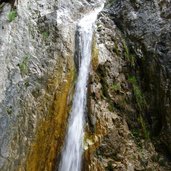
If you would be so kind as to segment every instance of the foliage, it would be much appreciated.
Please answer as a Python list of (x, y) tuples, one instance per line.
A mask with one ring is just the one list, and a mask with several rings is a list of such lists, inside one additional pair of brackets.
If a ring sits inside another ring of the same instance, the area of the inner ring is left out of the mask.
[(125, 49), (125, 54), (128, 55), (129, 55), (129, 50), (127, 46), (125, 41), (124, 40), (122, 44), (123, 44), (124, 51)]
[(117, 91), (121, 89), (121, 87), (120, 83), (114, 83), (112, 86), (112, 90)]
[(115, 103), (109, 102), (109, 104), (108, 108), (110, 112), (114, 112), (116, 109), (114, 105), (114, 104)]
[(19, 65), (18, 63), (20, 70), (20, 72), (22, 76), (27, 75), (29, 70), (28, 65), (29, 60), (29, 56), (25, 56), (23, 60)]
[(146, 104), (146, 102), (141, 90), (138, 85), (136, 78), (133, 76), (132, 76), (128, 78), (128, 81), (132, 84), (133, 90), (133, 91), (137, 105), (140, 111), (142, 111), (144, 108)]
[(114, 42), (114, 46), (113, 51), (118, 55), (119, 55), (119, 51), (118, 44), (115, 40)]
[(137, 84), (137, 80), (136, 80), (135, 76), (130, 76), (128, 79), (129, 82), (133, 85)]
[(138, 119), (139, 122), (142, 128), (143, 134), (145, 139), (149, 139), (150, 134), (147, 128), (144, 120), (142, 116), (140, 115)]
[[(128, 81), (132, 84), (134, 96), (138, 107), (138, 110), (141, 112), (143, 112), (144, 108), (145, 110), (146, 103), (145, 99), (141, 90), (140, 87), (139, 87), (136, 79), (135, 76), (132, 76), (128, 78)], [(142, 132), (145, 139), (149, 139), (149, 135), (150, 135), (146, 125), (145, 121), (142, 116), (141, 113), (138, 118), (138, 122), (142, 129)], [(138, 136), (141, 134), (137, 131), (135, 131), (133, 132), (134, 136)]]
[(15, 10), (13, 10), (9, 12), (7, 17), (8, 17), (9, 22), (12, 22), (17, 16), (17, 11)]
[(126, 59), (130, 64), (133, 68), (135, 65), (135, 56), (132, 54), (130, 52), (127, 46), (125, 41), (124, 40), (122, 44), (123, 44), (124, 51), (124, 55)]
[(139, 128), (135, 128), (131, 130), (133, 135), (137, 141), (137, 142), (141, 141), (139, 140), (143, 138), (147, 140), (150, 138), (150, 133), (147, 126), (146, 125), (145, 121), (142, 116), (141, 114), (140, 117), (138, 119), (138, 123), (140, 127)]
[(49, 36), (49, 32), (45, 31), (41, 33), (43, 34), (42, 35), (44, 39), (47, 39)]
[(137, 136), (138, 138), (140, 134), (139, 130), (134, 128), (133, 130), (132, 128), (132, 132), (133, 136), (137, 138)]

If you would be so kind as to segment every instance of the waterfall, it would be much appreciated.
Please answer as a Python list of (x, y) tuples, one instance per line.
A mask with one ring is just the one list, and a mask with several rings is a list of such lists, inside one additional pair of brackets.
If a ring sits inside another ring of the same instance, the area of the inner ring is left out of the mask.
[(77, 27), (78, 41), (76, 46), (79, 53), (79, 57), (78, 62), (79, 66), (78, 75), (73, 102), (69, 120), (68, 127), (67, 136), (66, 134), (64, 149), (63, 149), (61, 161), (59, 167), (59, 171), (80, 171), (81, 169), (81, 165), (83, 149), (84, 124), (85, 120), (84, 116), (86, 105), (87, 88), (87, 84), (90, 66), (91, 60), (92, 43), (93, 31), (93, 24), (94, 24), (98, 14), (102, 9), (104, 7), (99, 7), (87, 15), (86, 15), (78, 22)]

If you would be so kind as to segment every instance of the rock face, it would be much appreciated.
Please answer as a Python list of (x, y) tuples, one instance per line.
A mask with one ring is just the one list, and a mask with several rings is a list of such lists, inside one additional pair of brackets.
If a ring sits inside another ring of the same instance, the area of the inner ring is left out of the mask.
[(91, 6), (87, 1), (80, 1), (74, 2), (70, 1), (44, 0), (40, 1), (34, 0), (19, 0), (14, 3), (13, 10), (10, 4), (3, 2), (0, 7), (0, 86), (0, 170), (38, 170), (53, 170), (57, 155), (60, 150), (65, 132), (65, 128), (67, 121), (67, 116), (72, 97), (73, 82), (75, 74), (74, 56), (75, 50), (75, 33), (76, 21), (85, 12), (84, 9), (89, 10)]
[(121, 29), (127, 40), (132, 51), (136, 54), (139, 66), (140, 76), (148, 101), (149, 107), (148, 113), (149, 121), (151, 125), (154, 135), (160, 135), (161, 139), (171, 153), (171, 103), (170, 99), (171, 95), (171, 76), (171, 66), (170, 62), (171, 58), (171, 30), (170, 32), (171, 24), (171, 12), (170, 10), (171, 2), (167, 0), (154, 0), (150, 1), (136, 0), (117, 0), (110, 9), (110, 13), (117, 26)]
[[(170, 125), (171, 121), (170, 112), (170, 57), (171, 52), (170, 19), (170, 1), (162, 0), (153, 0), (149, 1), (139, 0), (119, 0), (110, 2), (99, 16), (93, 42), (92, 55), (92, 68), (89, 81), (88, 108), (84, 146), (85, 152), (83, 170), (88, 171), (120, 170), (125, 171), (151, 171), (155, 170), (164, 171), (171, 170), (169, 163), (163, 155), (157, 153), (149, 138), (149, 129), (144, 118), (144, 110), (140, 110), (144, 101), (138, 82), (132, 75), (138, 75), (141, 81), (143, 89), (147, 98), (147, 118), (155, 135), (159, 135), (170, 150)], [(75, 50), (75, 33), (77, 20), (81, 18), (85, 13), (93, 9), (93, 4), (102, 2), (93, 0), (24, 0), (8, 1), (2, 0), (0, 6), (0, 130), (0, 170), (5, 171), (53, 171), (58, 163), (67, 125), (67, 120), (72, 100), (76, 71), (74, 58)]]
[[(74, 75), (74, 64), (73, 60), (74, 46), (74, 37), (72, 34), (72, 30), (74, 33), (74, 26), (70, 24), (70, 33), (65, 32), (71, 37), (73, 37), (73, 42), (68, 42), (68, 45), (65, 44), (65, 37), (59, 34), (57, 25), (56, 14), (56, 10), (54, 5), (57, 1), (40, 2), (23, 0), (15, 3), (16, 9), (10, 12), (11, 8), (11, 4), (3, 4), (0, 16), (0, 21), (1, 25), (0, 32), (1, 49), (0, 56), (1, 60), (0, 79), (0, 85), (1, 89), (0, 96), (0, 129), (1, 133), (0, 140), (0, 170), (24, 170), (25, 167), (28, 170), (51, 170), (53, 160), (55, 160), (56, 154), (56, 150), (61, 147), (56, 145), (56, 142), (61, 143), (62, 141), (62, 134), (59, 138), (59, 132), (64, 131), (63, 122), (66, 122), (67, 112), (66, 104), (69, 104), (68, 95), (70, 92)], [(11, 19), (9, 18), (15, 14), (16, 16)]]
[[(161, 171), (170, 170), (170, 167), (164, 157), (156, 152), (154, 146), (151, 142), (148, 136), (148, 131), (145, 122), (137, 109), (138, 105), (134, 101), (134, 94), (133, 90), (135, 85), (131, 85), (131, 78), (130, 66), (135, 65), (129, 58), (132, 58), (130, 53), (128, 57), (128, 48), (125, 43), (125, 40), (121, 33), (106, 11), (104, 11), (99, 15), (92, 53), (92, 69), (89, 86), (88, 111), (87, 122), (88, 120), (87, 130), (85, 138), (85, 171), (101, 171), (108, 170), (110, 171), (115, 170), (119, 171), (150, 170), (159, 170)], [(139, 92), (141, 90), (137, 87), (136, 88)]]

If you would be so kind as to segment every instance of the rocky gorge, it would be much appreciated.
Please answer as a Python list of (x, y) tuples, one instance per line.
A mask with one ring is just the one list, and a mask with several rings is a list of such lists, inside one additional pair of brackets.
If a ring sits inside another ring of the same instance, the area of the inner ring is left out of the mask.
[[(82, 170), (91, 171), (171, 171), (171, 138), (170, 67), (171, 37), (170, 33), (171, 19), (170, 0), (107, 0), (97, 19), (92, 44), (92, 59), (87, 89), (87, 106), (85, 114), (85, 129), (83, 146), (84, 152), (82, 162)], [(85, 0), (0, 0), (0, 7), (0, 123), (0, 170), (5, 171), (53, 171), (58, 169), (67, 128), (68, 119), (71, 109), (74, 91), (78, 73), (78, 62), (76, 58), (76, 32), (77, 22), (86, 14), (93, 10), (96, 6), (101, 5), (104, 1)]]

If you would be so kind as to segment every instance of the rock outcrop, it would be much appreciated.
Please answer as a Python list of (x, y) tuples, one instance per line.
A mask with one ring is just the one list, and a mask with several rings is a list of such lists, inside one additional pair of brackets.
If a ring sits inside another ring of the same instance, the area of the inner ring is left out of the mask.
[(171, 2), (168, 0), (154, 0), (150, 1), (136, 0), (116, 0), (113, 4), (109, 11), (110, 11), (110, 15), (125, 36), (128, 44), (131, 49), (136, 56), (137, 64), (136, 70), (140, 72), (139, 74), (143, 87), (145, 93), (147, 98), (148, 107), (148, 111), (147, 115), (152, 131), (153, 135), (159, 136), (161, 141), (166, 145), (167, 149), (171, 152), (171, 104), (170, 100), (171, 94), (170, 90), (171, 80), (171, 67), (170, 63), (171, 57), (171, 34), (170, 30), (171, 26), (171, 19), (170, 10)]
[[(125, 171), (167, 171), (171, 170), (170, 162), (166, 156), (157, 152), (150, 138), (150, 131), (154, 135), (160, 137), (162, 150), (166, 146), (171, 152), (171, 133), (170, 126), (171, 122), (170, 89), (170, 59), (171, 49), (170, 22), (170, 0), (110, 0), (101, 14), (96, 24), (96, 30), (94, 35), (92, 51), (92, 66), (88, 88), (86, 127), (84, 143), (84, 163), (83, 170), (88, 171), (120, 170)], [(0, 5), (0, 127), (0, 170), (5, 171), (51, 171), (57, 168), (64, 139), (68, 115), (72, 101), (75, 80), (77, 73), (75, 65), (75, 34), (77, 21), (86, 13), (93, 9), (95, 3), (99, 3), (102, 1), (88, 0), (43, 0), (39, 1), (35, 0), (1, 0)]]
[(144, 118), (141, 107), (143, 98), (141, 93), (141, 89), (137, 83), (136, 78), (134, 78), (130, 68), (135, 66), (134, 59), (127, 46), (124, 37), (113, 21), (108, 13), (104, 10), (99, 17), (97, 22), (97, 26), (93, 48), (92, 71), (89, 83), (88, 113), (87, 120), (89, 124), (87, 126), (87, 133), (85, 137), (85, 170), (95, 171), (112, 170), (132, 171), (137, 170), (159, 170), (161, 171), (170, 170), (169, 164), (166, 158), (162, 155), (156, 152), (155, 148), (149, 137), (148, 126)]
[(90, 10), (91, 6), (87, 1), (78, 1), (74, 3), (70, 1), (44, 0), (40, 1), (34, 0), (17, 0), (14, 4), (4, 3), (9, 1), (3, 1), (0, 5), (0, 69), (0, 170), (29, 170), (33, 171), (44, 170), (50, 170), (54, 169), (56, 159), (62, 145), (67, 120), (67, 116), (72, 98), (72, 91), (74, 86), (75, 70), (74, 60), (75, 46), (75, 35), (76, 21), (83, 15), (86, 10)]

